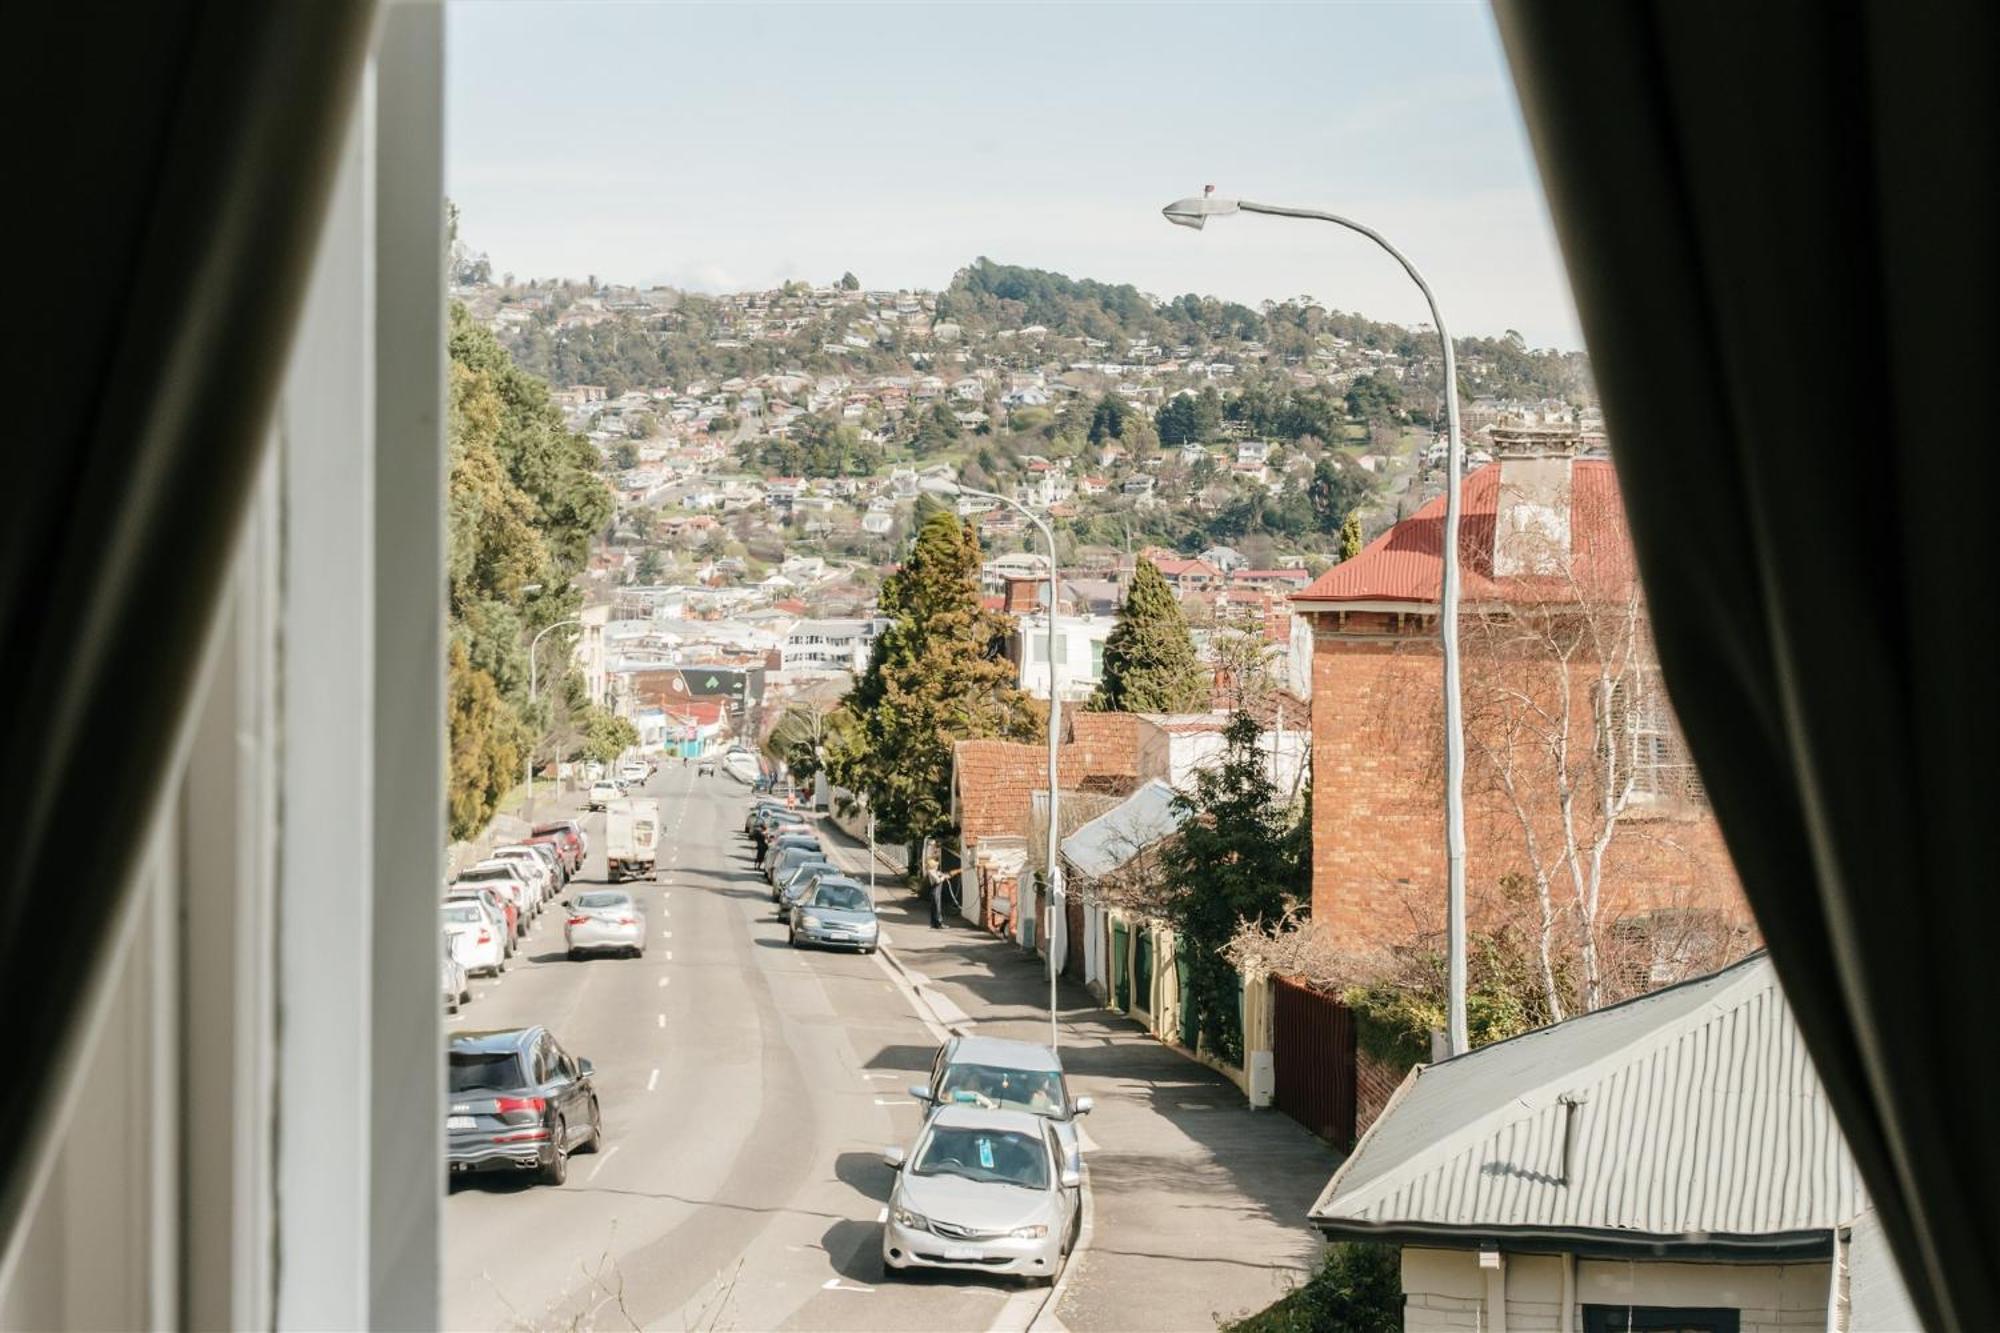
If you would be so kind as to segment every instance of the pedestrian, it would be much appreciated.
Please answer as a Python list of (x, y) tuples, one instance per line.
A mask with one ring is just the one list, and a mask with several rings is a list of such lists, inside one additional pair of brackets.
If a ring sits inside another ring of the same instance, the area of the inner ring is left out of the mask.
[(930, 870), (931, 890), (930, 927), (938, 930), (943, 924), (943, 900), (945, 877), (938, 867), (933, 866)]

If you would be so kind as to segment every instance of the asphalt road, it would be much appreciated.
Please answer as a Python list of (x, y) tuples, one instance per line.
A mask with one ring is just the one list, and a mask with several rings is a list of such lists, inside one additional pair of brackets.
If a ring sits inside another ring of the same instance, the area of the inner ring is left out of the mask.
[[(547, 1023), (572, 1052), (594, 1061), (606, 1131), (604, 1152), (573, 1158), (568, 1183), (559, 1189), (494, 1175), (453, 1183), (445, 1214), (445, 1317), (447, 1328), (974, 1330), (1027, 1327), (1046, 1293), (984, 1275), (885, 1278), (879, 1256), (880, 1222), (892, 1174), (878, 1159), (885, 1144), (910, 1142), (919, 1116), (904, 1087), (927, 1068), (939, 1039), (884, 961), (869, 956), (791, 950), (739, 832), (747, 790), (723, 775), (703, 779), (676, 765), (663, 768), (646, 794), (660, 798), (665, 831), (658, 885), (631, 884), (647, 908), (653, 940), (644, 959), (565, 959), (559, 911), (546, 912), (503, 979), (474, 981), (475, 1001), (447, 1023), (451, 1032)], [(591, 858), (572, 887), (604, 878), (602, 816), (590, 818)]]

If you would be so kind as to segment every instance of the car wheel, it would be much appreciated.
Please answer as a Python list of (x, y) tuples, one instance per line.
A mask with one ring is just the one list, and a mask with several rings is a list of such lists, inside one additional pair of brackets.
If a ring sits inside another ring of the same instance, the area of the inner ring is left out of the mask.
[(459, 1004), (469, 1003), (472, 997), (469, 985), (459, 993)]
[(567, 957), (569, 961), (574, 962), (580, 961), (582, 957), (581, 951), (575, 948), (571, 948), (567, 950)]
[(597, 1100), (593, 1096), (590, 1108), (591, 1132), (589, 1138), (575, 1149), (580, 1154), (594, 1154), (600, 1151), (602, 1147), (603, 1132), (601, 1118), (601, 1109)]
[(873, 955), (877, 951), (875, 946), (867, 946), (861, 949), (861, 953), (865, 955)]
[(552, 1133), (552, 1156), (542, 1169), (542, 1181), (553, 1186), (560, 1186), (566, 1183), (568, 1150), (565, 1144), (566, 1126), (560, 1118), (555, 1123)]
[(448, 1014), (456, 1015), (459, 1011), (460, 1005), (460, 1001), (456, 996), (452, 996), (449, 1001), (446, 1010)]
[(792, 948), (797, 949), (802, 947), (801, 941), (797, 931), (794, 929), (788, 932), (790, 944)]

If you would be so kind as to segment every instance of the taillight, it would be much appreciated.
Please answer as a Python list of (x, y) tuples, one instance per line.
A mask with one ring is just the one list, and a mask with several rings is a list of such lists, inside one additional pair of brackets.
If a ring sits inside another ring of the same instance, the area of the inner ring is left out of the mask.
[(618, 918), (618, 924), (630, 926), (637, 924), (636, 918), (630, 917)]
[(539, 1097), (520, 1098), (503, 1096), (496, 1099), (495, 1109), (497, 1114), (505, 1115), (516, 1112), (529, 1112), (538, 1114), (544, 1109), (545, 1103), (543, 1098)]
[(491, 936), (488, 928), (482, 927), (478, 933), (477, 943), (483, 945), (491, 942)]
[(591, 919), (585, 915), (578, 915), (568, 918), (567, 924), (571, 926), (575, 926), (587, 923)]

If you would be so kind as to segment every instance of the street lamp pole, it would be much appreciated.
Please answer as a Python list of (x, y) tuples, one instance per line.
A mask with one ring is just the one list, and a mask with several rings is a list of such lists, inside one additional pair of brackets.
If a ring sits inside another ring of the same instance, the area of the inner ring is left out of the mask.
[(1066, 900), (1059, 855), (1060, 833), (1060, 792), (1059, 779), (1060, 705), (1057, 659), (1058, 574), (1056, 544), (1052, 529), (1043, 518), (1016, 500), (1000, 494), (972, 489), (940, 478), (925, 487), (935, 493), (989, 500), (1008, 506), (1032, 522), (1044, 538), (1049, 566), (1049, 605), (1047, 611), (1047, 654), (1049, 689), (1048, 741), (1049, 821), (1047, 844), (1047, 880), (1050, 891), (1050, 927), (1046, 943), (1049, 977), (1049, 1013), (1052, 1051), (1059, 1046), (1058, 943), (1066, 943), (1064, 932)]
[[(531, 642), (530, 653), (530, 686), (528, 702), (532, 708), (537, 691), (537, 651), (542, 638), (554, 630), (567, 626), (581, 627), (580, 619), (568, 619), (549, 625), (535, 635)], [(532, 822), (534, 813), (535, 791), (533, 772), (533, 760), (540, 736), (532, 731), (524, 760), (525, 775), (528, 791), (526, 807), (527, 818)]]
[(1460, 596), (1459, 537), (1463, 454), (1453, 341), (1430, 286), (1412, 261), (1375, 229), (1331, 212), (1216, 198), (1211, 185), (1201, 197), (1181, 200), (1161, 210), (1169, 222), (1199, 230), (1209, 217), (1245, 212), (1329, 222), (1367, 237), (1394, 258), (1423, 294), (1441, 343), (1448, 433), (1448, 450), (1439, 616), (1442, 648), (1445, 755), (1444, 824), (1447, 878), (1448, 1038), (1451, 1055), (1468, 1051), (1465, 895), (1464, 748), (1458, 619)]

